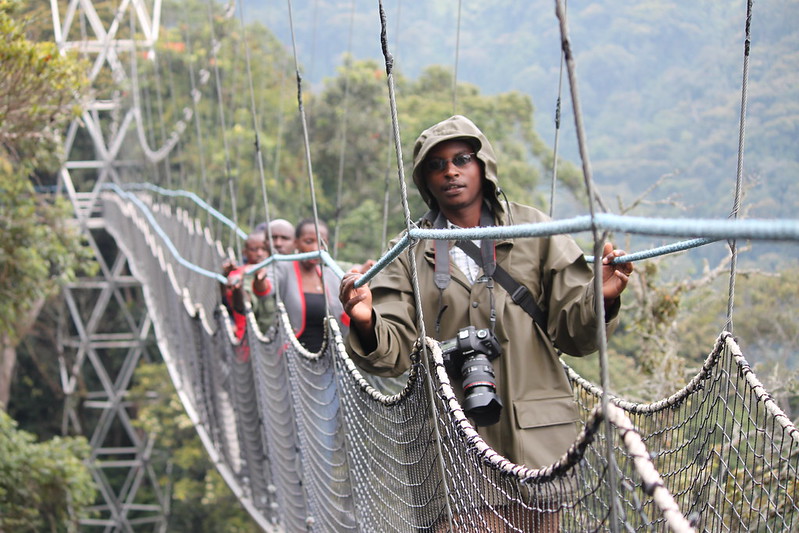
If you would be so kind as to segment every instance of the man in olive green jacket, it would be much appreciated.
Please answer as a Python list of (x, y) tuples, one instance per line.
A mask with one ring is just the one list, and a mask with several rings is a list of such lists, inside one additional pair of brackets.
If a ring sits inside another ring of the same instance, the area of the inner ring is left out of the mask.
[[(414, 248), (426, 333), (440, 341), (451, 339), (465, 326), (493, 329), (501, 347), (501, 355), (493, 361), (497, 394), (503, 405), (498, 423), (476, 428), (491, 448), (512, 461), (536, 468), (551, 464), (566, 451), (577, 435), (577, 412), (569, 383), (554, 347), (577, 357), (597, 351), (597, 323), (594, 304), (593, 272), (580, 249), (569, 235), (558, 235), (554, 237), (502, 239), (495, 242), (496, 263), (527, 289), (547, 316), (546, 331), (535, 325), (530, 315), (498, 284), (487, 280), (481, 267), (450, 240), (439, 254), (439, 274), (443, 271), (446, 282), (436, 281), (436, 241), (424, 241)], [(495, 154), (485, 135), (464, 116), (454, 116), (422, 132), (414, 146), (414, 182), (431, 211), (420, 221), (420, 227), (471, 227), (542, 222), (550, 219), (536, 208), (500, 200)], [(369, 372), (384, 376), (397, 376), (410, 367), (410, 349), (419, 336), (408, 255), (403, 253), (365, 287), (353, 288), (361, 273), (349, 272), (342, 281), (340, 299), (351, 319), (348, 349), (357, 364)], [(608, 328), (616, 323), (621, 296), (632, 270), (632, 263), (610, 264), (610, 260), (625, 253), (606, 242), (603, 254), (603, 295)], [(453, 384), (463, 400), (461, 382), (453, 378)], [(492, 308), (497, 320), (492, 324)]]

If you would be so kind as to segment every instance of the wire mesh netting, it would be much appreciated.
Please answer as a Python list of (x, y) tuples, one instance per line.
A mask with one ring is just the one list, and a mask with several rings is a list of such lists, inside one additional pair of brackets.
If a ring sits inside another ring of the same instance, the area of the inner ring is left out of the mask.
[[(297, 342), (282, 308), (275, 326), (261, 333), (250, 312), (245, 339), (236, 340), (219, 297), (218, 281), (188, 269), (167, 251), (151, 220), (155, 220), (183, 256), (213, 272), (226, 255), (210, 233), (182, 211), (149, 201), (137, 206), (113, 193), (103, 194), (105, 220), (144, 286), (160, 347), (175, 386), (214, 463), (247, 509), (264, 529), (278, 531), (690, 531), (788, 531), (797, 526), (797, 453), (799, 433), (760, 385), (730, 334), (722, 333), (698, 375), (680, 392), (653, 404), (636, 404), (613, 397), (603, 409), (600, 389), (568, 370), (582, 414), (582, 434), (560, 461), (540, 470), (510, 463), (485, 444), (465, 416), (449, 384), (438, 345), (432, 340), (421, 346), (409, 375), (390, 381), (361, 374), (345, 353), (336, 322), (329, 322), (327, 344), (319, 354), (308, 354)], [(142, 204), (156, 214), (152, 219), (142, 215)]]

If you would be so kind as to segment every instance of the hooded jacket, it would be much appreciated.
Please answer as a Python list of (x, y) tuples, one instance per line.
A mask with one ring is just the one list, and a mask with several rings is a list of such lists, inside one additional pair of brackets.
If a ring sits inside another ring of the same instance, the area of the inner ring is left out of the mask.
[[(498, 394), (504, 406), (498, 424), (476, 428), (492, 448), (510, 460), (535, 468), (548, 465), (559, 459), (576, 437), (578, 416), (571, 388), (555, 347), (570, 355), (581, 356), (597, 351), (597, 327), (594, 306), (593, 272), (580, 249), (569, 235), (558, 235), (547, 238), (503, 239), (496, 241), (496, 260), (515, 280), (528, 288), (537, 303), (548, 315), (546, 333), (534, 324), (532, 318), (496, 283), (493, 292), (497, 319), (495, 333), (503, 351), (493, 362)], [(355, 330), (348, 336), (348, 348), (356, 363), (366, 371), (384, 376), (397, 376), (410, 367), (409, 353), (418, 336), (417, 321), (408, 254), (402, 254), (370, 282), (375, 320), (376, 350), (365, 353)], [(487, 283), (478, 281), (471, 285), (462, 271), (450, 262), (450, 284), (440, 293), (434, 281), (435, 256), (434, 241), (424, 241), (414, 248), (426, 333), (440, 341), (453, 338), (461, 328), (471, 325), (480, 328), (489, 328), (490, 296)], [(465, 140), (471, 144), (484, 170), (484, 197), (491, 206), (495, 225), (544, 222), (550, 219), (537, 209), (512, 202), (502, 205), (497, 198), (498, 183), (494, 151), (483, 133), (466, 117), (454, 116), (424, 131), (417, 140), (414, 149), (414, 182), (431, 210), (418, 224), (428, 229), (438, 213), (436, 203), (425, 185), (422, 163), (430, 150), (441, 142), (453, 139)], [(464, 401), (460, 380), (450, 376), (460, 401)], [(610, 327), (616, 322), (617, 304), (607, 312)], [(436, 319), (440, 312), (440, 330), (436, 334)]]

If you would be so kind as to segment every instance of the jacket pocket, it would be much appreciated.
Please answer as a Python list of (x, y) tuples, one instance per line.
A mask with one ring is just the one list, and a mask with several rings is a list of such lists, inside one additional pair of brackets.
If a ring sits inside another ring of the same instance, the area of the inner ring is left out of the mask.
[(574, 399), (571, 395), (557, 397), (514, 401), (513, 406), (516, 424), (519, 429), (527, 429), (573, 423), (578, 420)]

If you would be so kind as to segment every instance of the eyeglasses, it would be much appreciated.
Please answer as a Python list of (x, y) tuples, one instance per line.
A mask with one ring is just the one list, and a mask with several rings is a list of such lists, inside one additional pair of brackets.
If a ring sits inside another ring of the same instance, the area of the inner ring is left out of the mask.
[(450, 159), (434, 158), (427, 159), (425, 163), (426, 170), (430, 172), (436, 172), (444, 170), (451, 161), (456, 167), (460, 168), (464, 167), (473, 161), (476, 157), (476, 153), (465, 153), (463, 154), (459, 154)]

